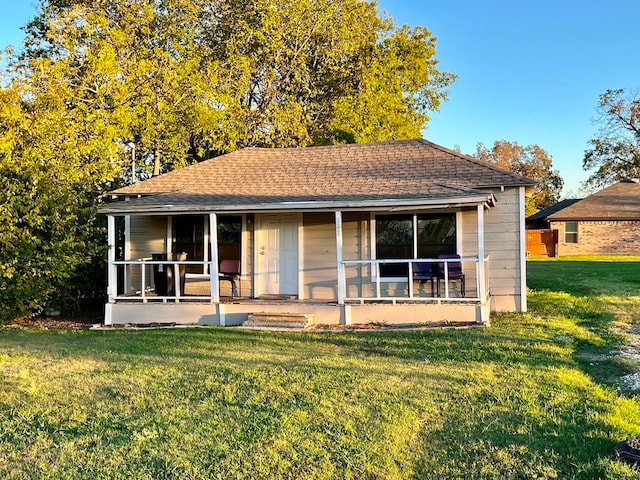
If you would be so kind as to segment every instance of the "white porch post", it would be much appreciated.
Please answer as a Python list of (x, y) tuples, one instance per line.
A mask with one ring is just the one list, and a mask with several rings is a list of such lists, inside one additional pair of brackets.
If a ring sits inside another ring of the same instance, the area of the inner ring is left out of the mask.
[(107, 223), (108, 231), (107, 235), (108, 253), (107, 257), (108, 263), (108, 280), (107, 289), (108, 303), (114, 303), (114, 297), (117, 296), (117, 276), (114, 263), (116, 256), (116, 232), (115, 217), (112, 215), (107, 215)]
[(338, 304), (344, 304), (345, 290), (345, 275), (343, 261), (343, 243), (342, 220), (342, 216), (341, 211), (335, 211), (336, 237), (336, 249), (337, 271)]
[(219, 270), (218, 251), (217, 216), (214, 212), (209, 215), (209, 227), (210, 263), (210, 281), (211, 301), (218, 304), (220, 300), (219, 291)]
[[(477, 205), (477, 239), (478, 243), (477, 247), (478, 257), (478, 289), (479, 287), (478, 295), (483, 306), (487, 299), (486, 271), (485, 258), (485, 238), (484, 215), (484, 205)], [(488, 323), (488, 318), (486, 319), (482, 319), (482, 323)]]
[[(131, 215), (126, 215), (124, 219), (125, 224), (124, 227), (124, 242), (125, 240), (124, 249), (124, 260), (131, 260)], [(124, 268), (124, 283), (125, 293), (133, 291), (133, 288), (131, 278), (132, 274), (131, 269), (134, 268), (130, 265), (126, 265)], [(144, 290), (144, 284), (143, 287)]]

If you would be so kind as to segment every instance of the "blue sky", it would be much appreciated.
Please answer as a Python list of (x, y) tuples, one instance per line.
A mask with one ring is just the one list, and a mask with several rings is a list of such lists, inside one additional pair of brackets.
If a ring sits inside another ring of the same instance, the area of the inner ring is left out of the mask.
[(589, 176), (582, 168), (582, 159), (590, 138), (597, 134), (598, 128), (594, 123), (598, 96), (609, 88), (640, 88), (640, 51), (637, 38), (640, 3), (634, 0), (525, 0), (519, 1), (491, 0), (423, 1), (411, 0), (380, 0), (379, 5), (392, 15), (397, 24), (424, 25), (438, 38), (437, 53), (442, 68), (458, 74), (460, 78), (450, 90), (450, 98), (432, 118), (422, 136), (445, 146), (459, 145), (464, 153), (474, 153), (477, 141), (490, 147), (495, 140), (504, 139), (525, 145), (537, 144), (550, 153), (565, 182), (565, 194), (581, 196), (580, 183)]
[[(550, 153), (565, 182), (565, 194), (581, 196), (580, 183), (589, 175), (582, 170), (582, 158), (588, 142), (598, 131), (593, 122), (599, 94), (610, 88), (640, 88), (640, 51), (637, 38), (640, 3), (635, 0), (524, 0), (520, 1), (494, 0), (379, 0), (379, 6), (394, 18), (397, 24), (424, 25), (438, 38), (437, 51), (440, 67), (458, 74), (460, 79), (450, 89), (450, 98), (433, 117), (423, 133), (425, 138), (448, 147), (458, 146), (466, 153), (474, 153), (477, 141), (490, 147), (495, 140), (504, 139), (525, 145), (537, 144)], [(23, 34), (19, 29), (35, 12), (36, 0), (0, 0), (0, 45), (19, 44)]]

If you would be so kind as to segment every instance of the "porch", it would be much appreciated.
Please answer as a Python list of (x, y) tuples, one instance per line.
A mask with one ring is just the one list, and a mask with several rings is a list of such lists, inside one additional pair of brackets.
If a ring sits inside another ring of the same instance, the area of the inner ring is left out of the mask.
[[(241, 325), (251, 313), (311, 314), (315, 324), (388, 323), (415, 323), (453, 321), (488, 323), (491, 298), (489, 290), (489, 257), (484, 254), (484, 226), (485, 204), (476, 205), (445, 209), (440, 206), (428, 208), (412, 207), (413, 212), (399, 214), (369, 210), (321, 212), (238, 212), (197, 215), (189, 212), (186, 216), (202, 222), (185, 221), (185, 215), (124, 217), (124, 242), (121, 259), (116, 259), (116, 247), (110, 248), (108, 267), (109, 300), (105, 309), (105, 325), (155, 323)], [(193, 260), (178, 253), (185, 243), (175, 228), (176, 224), (194, 224), (193, 242), (203, 257)], [(241, 266), (232, 281), (221, 276), (220, 265), (231, 254)], [(237, 232), (235, 245), (221, 244), (219, 234), (222, 226), (229, 231), (232, 225)], [(109, 245), (116, 245), (116, 217), (108, 216)], [(445, 255), (419, 256), (420, 252), (442, 253), (443, 248), (463, 253), (450, 258)], [(430, 269), (427, 278), (413, 275), (426, 265)], [(443, 240), (435, 244), (420, 243), (439, 234)], [(389, 238), (395, 241), (398, 228), (403, 244), (390, 243)], [(395, 258), (389, 252), (403, 255)]]
[[(457, 321), (487, 323), (489, 312), (489, 299), (486, 275), (489, 258), (485, 257), (482, 262), (476, 257), (462, 257), (458, 259), (426, 258), (422, 259), (346, 260), (341, 262), (336, 277), (345, 285), (343, 298), (334, 301), (303, 299), (296, 295), (280, 295), (242, 296), (239, 288), (210, 274), (186, 273), (188, 266), (199, 266), (204, 273), (216, 270), (213, 262), (183, 261), (134, 260), (112, 262), (114, 289), (118, 292), (107, 306), (105, 314), (105, 324), (137, 324), (160, 323), (230, 326), (242, 325), (250, 315), (258, 313), (312, 315), (314, 324), (345, 325), (361, 323), (404, 324), (410, 323), (419, 324)], [(444, 267), (444, 277), (418, 281), (411, 274), (404, 278), (386, 278), (381, 275), (381, 267), (387, 265), (401, 266), (413, 273), (416, 264), (439, 264)], [(466, 274), (471, 283), (466, 283), (464, 288), (448, 278), (449, 264), (458, 263), (465, 265)], [(170, 293), (156, 291), (157, 274), (168, 274), (171, 284)], [(118, 278), (124, 285), (118, 286)]]

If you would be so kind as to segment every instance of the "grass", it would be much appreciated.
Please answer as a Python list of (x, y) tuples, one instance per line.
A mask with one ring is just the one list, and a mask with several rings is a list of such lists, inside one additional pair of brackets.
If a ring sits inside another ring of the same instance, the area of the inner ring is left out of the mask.
[(585, 360), (585, 354), (605, 354), (625, 340), (622, 330), (637, 319), (640, 308), (637, 285), (638, 261), (617, 262), (616, 267), (577, 258), (571, 261), (529, 261), (530, 313), (495, 315), (491, 329), (306, 334), (250, 332), (216, 328), (109, 332), (12, 330), (0, 332), (0, 478), (137, 478), (364, 479), (513, 478), (640, 479), (640, 473), (614, 460), (613, 445), (621, 439), (640, 436), (640, 397), (616, 390), (615, 376), (638, 366)]

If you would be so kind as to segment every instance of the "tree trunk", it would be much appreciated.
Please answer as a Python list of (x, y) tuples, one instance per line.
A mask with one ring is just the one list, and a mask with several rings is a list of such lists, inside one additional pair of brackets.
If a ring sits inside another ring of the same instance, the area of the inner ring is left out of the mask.
[(161, 166), (160, 159), (160, 150), (157, 144), (154, 148), (154, 165), (153, 169), (152, 176), (158, 176), (160, 173), (160, 164)]

